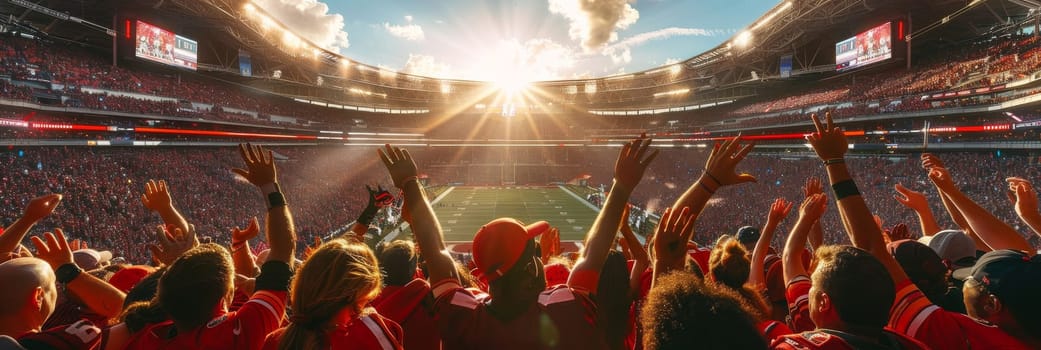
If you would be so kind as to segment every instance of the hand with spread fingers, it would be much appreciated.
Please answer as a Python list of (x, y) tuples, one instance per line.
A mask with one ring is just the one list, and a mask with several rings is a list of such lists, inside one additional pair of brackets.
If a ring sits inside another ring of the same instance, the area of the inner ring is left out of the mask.
[(61, 229), (55, 229), (54, 233), (46, 232), (43, 239), (36, 236), (30, 238), (37, 251), (36, 257), (45, 261), (55, 270), (64, 265), (74, 263), (73, 254), (73, 250), (71, 249), (64, 233)]
[(892, 197), (906, 207), (917, 212), (929, 209), (929, 205), (926, 196), (922, 193), (909, 189), (898, 183), (893, 187), (897, 193)]
[(149, 180), (146, 184), (146, 189), (141, 199), (143, 205), (151, 211), (156, 212), (171, 208), (173, 206), (172, 199), (165, 180), (159, 180), (158, 182), (154, 180)]
[(277, 172), (272, 151), (266, 150), (263, 146), (248, 144), (239, 144), (241, 156), (246, 165), (246, 169), (240, 168), (235, 168), (231, 171), (241, 176), (255, 186), (260, 187), (273, 184), (277, 182)]
[(835, 126), (830, 112), (825, 113), (825, 123), (822, 124), (820, 120), (816, 114), (812, 114), (811, 118), (815, 126), (816, 131), (810, 134), (806, 137), (821, 160), (826, 161), (837, 159), (842, 159), (848, 150), (849, 144), (842, 129)]
[(677, 213), (668, 207), (663, 215), (655, 233), (653, 247), (655, 253), (654, 257), (655, 275), (659, 275), (659, 268), (666, 268), (672, 270), (682, 270), (686, 261), (687, 251), (687, 244), (694, 233), (694, 221), (696, 217), (691, 214), (689, 208), (684, 208)]
[(824, 193), (824, 187), (823, 183), (820, 178), (814, 177), (810, 177), (807, 181), (803, 188), (804, 196), (809, 197), (816, 194)]
[(616, 183), (626, 189), (631, 191), (638, 185), (642, 178), (647, 167), (659, 154), (659, 150), (654, 150), (648, 154), (652, 140), (648, 138), (641, 138), (629, 142), (623, 146), (615, 165), (614, 178)]
[(390, 174), (395, 186), (403, 189), (407, 182), (418, 180), (418, 169), (414, 160), (407, 150), (387, 144), (384, 149), (378, 149), (377, 151), (380, 158), (388, 170)]
[(155, 258), (165, 265), (171, 264), (184, 253), (196, 247), (200, 244), (196, 234), (194, 225), (189, 225), (189, 229), (187, 233), (183, 232), (178, 228), (174, 228), (172, 232), (167, 230), (167, 227), (163, 225), (158, 225), (156, 231), (156, 237), (157, 243), (148, 245), (149, 249)]
[(771, 225), (776, 226), (788, 216), (793, 206), (793, 202), (789, 202), (781, 198), (777, 198), (771, 205), (767, 220), (767, 225)]
[(740, 174), (736, 173), (736, 167), (754, 148), (754, 144), (750, 143), (745, 145), (741, 144), (741, 135), (727, 141), (715, 144), (708, 158), (705, 169), (705, 173), (715, 184), (718, 187), (756, 181), (756, 178), (752, 175), (744, 173)]

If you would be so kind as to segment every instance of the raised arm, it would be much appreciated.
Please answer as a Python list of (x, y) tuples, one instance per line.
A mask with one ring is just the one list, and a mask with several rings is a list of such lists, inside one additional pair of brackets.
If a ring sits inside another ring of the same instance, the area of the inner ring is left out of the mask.
[(240, 144), (240, 154), (246, 166), (245, 170), (239, 167), (231, 170), (241, 176), (259, 189), (264, 197), (267, 208), (267, 214), (265, 218), (265, 228), (269, 250), (268, 261), (277, 261), (284, 262), (291, 267), (293, 266), (296, 243), (296, 234), (292, 215), (286, 201), (283, 191), (277, 182), (277, 171), (272, 152), (261, 147), (248, 144)]
[[(818, 218), (812, 225), (808, 239), (810, 246), (813, 251), (817, 251), (822, 244), (823, 246), (823, 230), (820, 218)], [(824, 192), (822, 181), (816, 177), (810, 177), (804, 187), (804, 198), (808, 198), (815, 194), (823, 194)]]
[(102, 280), (82, 271), (74, 262), (73, 253), (62, 230), (57, 228), (54, 233), (44, 233), (44, 239), (35, 236), (30, 238), (37, 251), (37, 257), (47, 262), (53, 269), (58, 277), (60, 283), (65, 283), (67, 288), (76, 294), (91, 311), (110, 318), (118, 316), (121, 312), (125, 296), (123, 292)]
[(777, 227), (782, 220), (787, 217), (794, 203), (785, 201), (783, 198), (778, 198), (773, 203), (768, 214), (767, 221), (755, 246), (752, 255), (752, 259), (750, 269), (749, 284), (758, 290), (764, 288), (766, 284), (764, 262)]
[(655, 253), (652, 260), (653, 265), (652, 290), (656, 281), (670, 272), (684, 269), (687, 256), (687, 245), (694, 233), (694, 226), (695, 216), (691, 214), (689, 208), (684, 208), (677, 212), (668, 207), (660, 220), (652, 239), (652, 245)]
[(658, 150), (649, 152), (651, 139), (640, 138), (629, 142), (623, 146), (615, 165), (613, 184), (602, 209), (590, 229), (585, 241), (586, 245), (569, 278), (568, 285), (595, 292), (598, 284), (598, 278), (589, 278), (589, 276), (599, 276), (618, 231), (622, 213), (628, 202), (630, 195), (641, 180), (648, 165), (658, 154)]
[(253, 217), (247, 227), (241, 230), (237, 227), (232, 229), (232, 238), (231, 251), (236, 273), (249, 277), (255, 277), (259, 272), (255, 262), (255, 257), (252, 252), (249, 241), (254, 238), (259, 234), (259, 223), (257, 218)]
[(1035, 234), (1041, 236), (1041, 213), (1038, 209), (1038, 197), (1036, 192), (1032, 185), (1028, 180), (1017, 177), (1012, 177), (1005, 180), (1009, 183), (1009, 195), (1014, 204), (1015, 210), (1017, 214), (1025, 224), (1029, 226)]
[(937, 223), (926, 198), (923, 193), (911, 190), (898, 183), (894, 188), (897, 193), (892, 197), (897, 201), (906, 207), (914, 211), (918, 216), (920, 224), (920, 228), (923, 236), (932, 236), (941, 230)]
[(60, 203), (62, 199), (61, 194), (49, 194), (32, 199), (27, 206), (22, 216), (13, 223), (3, 230), (3, 234), (0, 234), (0, 253), (5, 254), (15, 252), (15, 253), (25, 236), (37, 222), (50, 215)]
[(368, 201), (366, 207), (356, 220), (352, 226), (350, 232), (354, 236), (351, 238), (359, 242), (364, 242), (364, 236), (367, 232), (370, 224), (377, 214), (379, 210), (383, 205), (383, 201), (377, 198), (379, 196), (389, 196), (389, 194), (380, 187), (378, 185), (377, 190), (373, 190), (369, 185), (365, 186), (368, 196)]
[(457, 279), (454, 263), (445, 246), (441, 226), (418, 180), (418, 169), (412, 157), (407, 150), (386, 145), (384, 149), (377, 150), (378, 155), (388, 170), (395, 186), (402, 190), (404, 194), (404, 205), (408, 207), (411, 227), (427, 268), (428, 277), (432, 284), (449, 278)]
[[(962, 214), (945, 193), (938, 187), (936, 189), (940, 196), (942, 203), (954, 223), (972, 238), (976, 245), (977, 250), (984, 251), (991, 251), (990, 247), (986, 245), (972, 229)], [(922, 166), (927, 172), (934, 167), (946, 168), (940, 158), (930, 153), (921, 154)]]
[(895, 259), (888, 252), (882, 236), (881, 230), (875, 222), (874, 218), (864, 199), (860, 194), (850, 174), (844, 159), (849, 145), (841, 128), (834, 126), (831, 116), (829, 111), (826, 115), (826, 124), (822, 124), (814, 113), (811, 118), (817, 130), (807, 137), (820, 159), (824, 162), (836, 200), (840, 216), (851, 241), (855, 247), (868, 251), (882, 262), (897, 283), (907, 279), (907, 275)]
[(188, 222), (174, 206), (166, 181), (164, 180), (157, 181), (153, 180), (149, 180), (146, 184), (146, 190), (142, 197), (142, 204), (148, 209), (159, 214), (165, 224), (182, 230), (184, 232), (188, 232)]
[(947, 169), (939, 167), (933, 167), (929, 173), (930, 180), (946, 195), (962, 214), (970, 227), (990, 249), (1010, 249), (1027, 251), (1032, 256), (1034, 251), (1025, 238), (1006, 223), (999, 219), (961, 192), (953, 181)]
[(622, 216), (620, 231), (622, 235), (634, 263), (630, 273), (630, 292), (631, 296), (635, 295), (640, 289), (640, 284), (643, 274), (650, 265), (650, 258), (648, 253), (638, 239), (629, 224), (629, 216), (632, 205), (627, 205)]
[(740, 136), (715, 144), (710, 154), (704, 171), (700, 178), (686, 190), (671, 207), (674, 212), (686, 207), (696, 217), (701, 213), (714, 193), (723, 186), (734, 185), (747, 182), (755, 182), (756, 178), (749, 174), (736, 174), (735, 167), (754, 149), (754, 144), (740, 145), (741, 137)]
[(782, 252), (782, 259), (783, 277), (786, 285), (794, 278), (800, 276), (809, 276), (807, 269), (803, 264), (801, 257), (806, 245), (807, 237), (812, 227), (820, 218), (826, 210), (827, 198), (825, 194), (820, 193), (807, 197), (801, 205), (799, 211), (799, 218), (789, 234), (784, 248)]

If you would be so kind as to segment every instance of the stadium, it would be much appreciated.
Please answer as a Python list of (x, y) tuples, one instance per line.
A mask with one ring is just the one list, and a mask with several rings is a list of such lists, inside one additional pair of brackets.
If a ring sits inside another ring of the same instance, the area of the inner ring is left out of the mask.
[[(509, 273), (482, 269), (488, 240), (479, 237), (501, 217), (525, 223), (548, 222), (561, 246), (548, 250), (545, 234), (537, 242), (548, 280), (550, 265), (565, 265), (572, 283), (605, 244), (596, 233), (614, 224), (610, 250), (638, 262), (637, 249), (658, 262), (656, 237), (690, 192), (707, 191), (703, 210), (695, 209), (689, 245), (693, 269), (721, 280), (707, 256), (740, 239), (748, 260), (759, 259), (757, 239), (780, 261), (801, 225), (800, 203), (813, 196), (806, 179), (824, 179), (824, 195), (835, 195), (819, 214), (814, 245), (851, 246), (874, 253), (854, 219), (873, 216), (888, 241), (915, 238), (927, 245), (936, 232), (958, 231), (982, 252), (1023, 247), (1032, 257), (1041, 246), (1041, 218), (1030, 181), (1041, 177), (1041, 4), (1034, 0), (787, 0), (777, 3), (715, 45), (690, 57), (633, 72), (544, 79), (512, 74), (489, 80), (435, 76), (399, 71), (325, 47), (252, 0), (0, 0), (0, 199), (0, 224), (11, 234), (0, 236), (3, 253), (45, 255), (31, 238), (61, 228), (65, 237), (107, 264), (172, 269), (189, 254), (163, 261), (164, 239), (177, 240), (190, 222), (198, 243), (223, 245), (235, 260), (243, 243), (250, 254), (286, 252), (285, 242), (272, 238), (274, 208), (291, 207), (289, 260), (304, 261), (295, 277), (339, 237), (352, 237), (381, 258), (385, 292), (390, 289), (382, 252), (400, 243), (443, 250), (463, 286), (496, 294), (493, 282)], [(367, 348), (459, 348), (499, 348), (464, 335), (398, 319), (368, 324), (375, 337)], [(625, 331), (606, 331), (612, 319), (603, 312), (595, 331), (616, 349), (671, 348), (640, 337), (654, 331), (639, 313), (659, 265), (645, 265), (632, 273), (633, 288), (645, 287), (629, 313)], [(129, 348), (272, 348), (273, 327), (247, 343), (186, 343), (132, 334)], [(635, 188), (618, 189), (624, 157), (647, 137), (655, 156)], [(278, 200), (255, 195), (270, 190), (245, 173), (266, 153), (239, 146), (246, 143), (269, 150)], [(789, 275), (767, 268), (782, 286), (773, 320), (796, 333), (815, 330), (795, 323), (796, 303), (783, 304)], [(422, 248), (417, 277), (439, 303), (436, 255)], [(826, 160), (816, 140), (830, 133), (821, 124), (837, 126), (849, 146)], [(736, 158), (740, 186), (714, 172), (723, 151)], [(907, 330), (889, 327), (929, 348), (957, 348), (919, 333), (920, 320)], [(259, 258), (246, 264), (257, 271), (241, 278), (269, 287), (269, 264)], [(49, 194), (62, 195), (44, 214), (25, 226), (35, 200)], [(775, 198), (795, 203), (789, 219), (770, 223)], [(609, 348), (571, 343), (556, 334), (551, 342), (519, 348)], [(130, 324), (123, 308), (91, 321), (99, 325)], [(258, 217), (263, 232), (242, 242), (233, 235)], [(403, 181), (393, 172), (403, 159), (414, 160), (418, 172)], [(1022, 348), (1041, 348), (1041, 339), (1023, 323)], [(848, 204), (835, 205), (852, 194), (871, 211), (859, 217)], [(165, 193), (173, 214), (147, 204), (156, 191)], [(56, 311), (44, 327), (66, 325), (78, 319)], [(935, 176), (955, 177), (957, 196), (945, 191)], [(784, 348), (770, 327), (760, 335), (771, 348)], [(280, 311), (301, 308), (282, 288)], [(273, 320), (291, 330), (304, 318), (290, 315)], [(48, 340), (20, 341), (19, 333), (1, 333), (29, 349)], [(351, 345), (332, 338), (296, 348)], [(833, 164), (851, 168), (849, 179), (837, 180)], [(605, 6), (651, 6), (619, 1), (588, 1)], [(424, 329), (435, 341), (412, 338), (410, 329)], [(972, 348), (1003, 348), (1000, 344), (975, 339)], [(628, 218), (615, 210), (624, 191)], [(778, 291), (761, 289), (766, 308)], [(750, 226), (756, 231), (749, 244), (740, 232)], [(237, 309), (250, 299), (250, 294), (236, 295)], [(993, 323), (962, 305), (960, 312)], [(758, 326), (772, 315), (752, 313)], [(615, 233), (630, 227), (635, 241)], [(495, 248), (495, 259), (515, 253)], [(409, 151), (404, 158), (386, 143)], [(1036, 304), (1014, 306), (1040, 312)], [(733, 343), (719, 348), (758, 347)], [(736, 144), (755, 146), (734, 153)], [(408, 191), (414, 179), (420, 192)]]

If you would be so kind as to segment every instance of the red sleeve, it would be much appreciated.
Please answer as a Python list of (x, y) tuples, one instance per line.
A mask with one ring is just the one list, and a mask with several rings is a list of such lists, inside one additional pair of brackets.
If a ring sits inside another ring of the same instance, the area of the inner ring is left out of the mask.
[(790, 282), (786, 288), (786, 298), (789, 307), (788, 326), (793, 332), (798, 333), (815, 330), (817, 328), (810, 317), (809, 308), (809, 291), (811, 287), (811, 280), (806, 276), (797, 276)]
[(600, 273), (599, 271), (587, 270), (572, 270), (567, 283), (570, 288), (587, 293), (594, 293), (598, 288)]
[(56, 327), (37, 333), (30, 333), (19, 337), (18, 341), (25, 348), (31, 350), (41, 349), (56, 350), (86, 350), (99, 349), (103, 339), (103, 331), (98, 327), (89, 321), (82, 320), (70, 325)]
[(453, 340), (462, 344), (466, 342), (469, 329), (474, 326), (479, 310), (483, 305), (481, 298), (464, 288), (455, 279), (446, 279), (436, 283), (431, 287), (435, 298), (435, 315), (442, 338), (447, 341)]
[(285, 313), (287, 292), (283, 291), (262, 290), (254, 293), (252, 297), (228, 320), (236, 325), (233, 331), (236, 338), (244, 338), (245, 348), (252, 349), (259, 348), (264, 342), (266, 336), (280, 327)]

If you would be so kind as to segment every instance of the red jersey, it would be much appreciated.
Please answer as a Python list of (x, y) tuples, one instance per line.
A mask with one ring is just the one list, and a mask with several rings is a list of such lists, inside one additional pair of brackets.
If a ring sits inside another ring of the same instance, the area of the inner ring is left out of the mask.
[(790, 329), (795, 332), (805, 332), (814, 330), (817, 327), (810, 317), (809, 306), (809, 291), (812, 284), (810, 280), (807, 276), (795, 276), (786, 288), (786, 297), (789, 309), (789, 313), (787, 322)]
[(884, 330), (884, 336), (881, 341), (865, 338), (851, 334), (832, 330), (821, 330), (787, 335), (774, 340), (771, 345), (771, 349), (780, 350), (813, 350), (817, 349), (826, 350), (923, 350), (931, 348), (915, 340), (889, 330)]
[[(352, 319), (347, 325), (339, 325), (334, 329), (326, 332), (326, 341), (329, 345), (328, 349), (357, 349), (404, 350), (401, 341), (403, 337), (402, 328), (396, 323), (374, 312), (365, 316)], [(262, 350), (277, 350), (286, 328), (280, 328), (268, 336), (263, 346)], [(415, 348), (421, 350), (426, 348)]]
[(287, 292), (283, 291), (261, 290), (254, 293), (251, 298), (236, 311), (220, 314), (205, 325), (185, 334), (176, 334), (177, 330), (172, 321), (151, 325), (133, 335), (126, 350), (141, 349), (260, 349), (267, 335), (278, 328), (284, 316)]
[(597, 317), (595, 304), (586, 292), (563, 285), (544, 291), (528, 310), (511, 320), (501, 320), (495, 317), (488, 305), (492, 297), (483, 293), (475, 293), (461, 287), (455, 279), (445, 279), (433, 285), (433, 293), (436, 299), (435, 308), (437, 321), (441, 332), (444, 348), (451, 349), (603, 349), (607, 348), (603, 334), (596, 323)]
[(1029, 347), (1006, 333), (996, 326), (981, 320), (977, 320), (963, 314), (947, 311), (931, 303), (923, 293), (908, 279), (897, 284), (896, 301), (891, 311), (889, 327), (918, 340), (936, 349), (1029, 349)]
[(765, 320), (767, 321), (760, 322), (757, 326), (760, 330), (765, 339), (769, 341), (779, 338), (783, 336), (788, 335), (793, 333), (789, 327), (783, 323), (777, 321), (771, 320)]
[(21, 336), (16, 340), (25, 348), (31, 350), (41, 349), (54, 350), (85, 350), (104, 349), (104, 331), (88, 320), (81, 320), (70, 325), (59, 326), (39, 332), (28, 333)]
[(371, 304), (380, 315), (399, 324), (404, 332), (403, 344), (406, 349), (441, 349), (441, 338), (432, 311), (432, 300), (427, 298), (431, 292), (430, 286), (425, 280), (416, 279), (403, 286), (386, 286), (381, 293)]
[(711, 255), (712, 249), (700, 247), (688, 247), (688, 253), (698, 265), (702, 271), (703, 275), (708, 275), (709, 271), (709, 262)]

